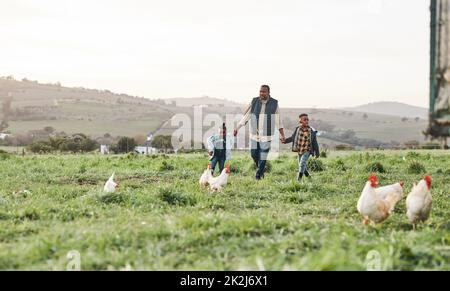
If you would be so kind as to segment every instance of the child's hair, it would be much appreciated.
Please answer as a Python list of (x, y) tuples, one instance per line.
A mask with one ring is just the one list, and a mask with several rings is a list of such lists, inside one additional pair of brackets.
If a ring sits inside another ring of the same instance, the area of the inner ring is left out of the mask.
[(309, 117), (308, 114), (304, 113), (303, 113), (298, 117), (300, 118), (305, 117)]

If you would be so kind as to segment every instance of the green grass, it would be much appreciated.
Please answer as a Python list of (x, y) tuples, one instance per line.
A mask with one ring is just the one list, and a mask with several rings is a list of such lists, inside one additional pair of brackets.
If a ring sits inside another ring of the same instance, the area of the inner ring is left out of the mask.
[[(282, 155), (280, 159), (271, 162), (271, 172), (264, 181), (257, 183), (253, 179), (254, 171), (248, 154), (236, 154), (231, 162), (233, 169), (230, 184), (222, 193), (212, 194), (198, 186), (198, 179), (207, 164), (207, 155), (189, 155), (152, 157), (136, 156), (61, 155), (51, 156), (11, 156), (0, 160), (0, 269), (53, 270), (65, 270), (68, 263), (67, 254), (74, 249), (81, 254), (81, 269), (86, 270), (119, 270), (128, 265), (135, 270), (259, 270), (262, 266), (267, 270), (366, 270), (367, 264), (366, 257), (370, 251), (377, 251), (381, 256), (381, 268), (387, 270), (450, 270), (450, 155), (443, 151), (421, 151), (409, 155), (405, 152), (330, 152), (328, 159), (322, 159), (324, 172), (313, 173), (313, 178), (300, 184), (295, 181), (297, 163), (294, 154)], [(433, 192), (434, 204), (430, 220), (414, 232), (405, 215), (405, 201), (399, 204), (394, 215), (383, 224), (375, 227), (364, 227), (356, 210), (356, 203), (369, 173), (366, 168), (377, 161), (383, 165), (385, 173), (378, 174), (382, 185), (405, 180), (407, 193), (423, 175), (410, 172), (410, 164), (418, 161), (434, 179)], [(121, 184), (120, 191), (112, 194), (102, 194), (103, 184), (113, 171)]]

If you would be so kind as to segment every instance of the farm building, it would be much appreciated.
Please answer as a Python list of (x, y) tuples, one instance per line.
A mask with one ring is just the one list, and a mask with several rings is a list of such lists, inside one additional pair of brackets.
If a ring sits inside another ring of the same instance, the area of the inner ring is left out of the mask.
[(12, 135), (11, 134), (1, 133), (0, 134), (0, 140), (4, 140), (8, 137)]
[(158, 152), (156, 148), (145, 146), (137, 146), (134, 151), (140, 154), (150, 155), (153, 154), (157, 154)]

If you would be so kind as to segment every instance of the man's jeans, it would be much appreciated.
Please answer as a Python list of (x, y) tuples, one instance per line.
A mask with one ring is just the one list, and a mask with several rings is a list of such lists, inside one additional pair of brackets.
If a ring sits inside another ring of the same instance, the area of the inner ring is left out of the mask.
[(260, 179), (264, 177), (264, 175), (266, 164), (270, 150), (271, 146), (271, 142), (257, 142), (253, 140), (251, 140), (251, 155), (254, 161), (257, 168), (256, 179)]
[(217, 164), (219, 164), (219, 174), (221, 174), (224, 169), (226, 161), (226, 156), (221, 157), (215, 156), (211, 159), (211, 166), (212, 166), (211, 170), (214, 175), (214, 172)]
[(307, 163), (310, 156), (311, 155), (309, 151), (308, 151), (301, 155), (299, 155), (299, 173), (304, 174), (307, 169)]

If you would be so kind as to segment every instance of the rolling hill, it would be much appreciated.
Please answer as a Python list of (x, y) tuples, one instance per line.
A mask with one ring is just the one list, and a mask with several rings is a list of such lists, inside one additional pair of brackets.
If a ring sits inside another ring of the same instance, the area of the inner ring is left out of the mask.
[(403, 103), (397, 102), (376, 102), (372, 103), (350, 108), (345, 108), (345, 110), (357, 112), (385, 115), (401, 117), (412, 118), (428, 119), (428, 109), (421, 107), (414, 106)]
[[(7, 130), (13, 134), (25, 134), (33, 130), (40, 130), (46, 127), (53, 127), (56, 131), (65, 132), (69, 134), (81, 132), (96, 137), (101, 137), (108, 133), (113, 136), (128, 136), (145, 135), (151, 132), (155, 134), (171, 134), (179, 127), (170, 125), (172, 118), (178, 114), (184, 114), (193, 120), (194, 106), (202, 106), (203, 118), (209, 114), (219, 114), (222, 118), (227, 114), (241, 114), (245, 105), (222, 99), (208, 97), (190, 98), (177, 98), (162, 100), (153, 100), (142, 97), (114, 93), (107, 90), (101, 90), (81, 88), (70, 88), (55, 84), (42, 84), (35, 81), (0, 78), (0, 100), (3, 104), (11, 91), (12, 96), (11, 109), (9, 113), (9, 126)], [(385, 114), (377, 113), (382, 104), (386, 107), (386, 103), (364, 105), (350, 109), (336, 109), (282, 108), (283, 121), (288, 132), (296, 127), (299, 113), (304, 112), (310, 113), (312, 125), (325, 132), (329, 131), (344, 132), (350, 130), (360, 139), (372, 139), (387, 143), (394, 141), (400, 143), (411, 140), (424, 141), (422, 132), (426, 126), (426, 121), (422, 119), (418, 120), (411, 118), (407, 120), (401, 118), (405, 116), (424, 116), (424, 109), (396, 103), (391, 111), (385, 110)], [(328, 136), (322, 139), (322, 143), (333, 145), (337, 143), (346, 143), (342, 140), (333, 140)], [(211, 128), (211, 124), (204, 124), (205, 131)], [(4, 118), (3, 109), (0, 113), (0, 121)]]

